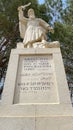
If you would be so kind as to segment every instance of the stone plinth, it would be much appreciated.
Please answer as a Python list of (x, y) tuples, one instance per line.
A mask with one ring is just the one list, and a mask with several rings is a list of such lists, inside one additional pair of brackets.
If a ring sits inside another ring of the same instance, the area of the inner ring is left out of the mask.
[(25, 48), (17, 49), (13, 49), (11, 52), (8, 68), (6, 78), (4, 89), (2, 97), (2, 100), (0, 104), (0, 129), (3, 130), (31, 130), (50, 130), (73, 130), (73, 111), (70, 99), (70, 97), (67, 82), (61, 54), (60, 49), (59, 47), (54, 48), (54, 47), (50, 48), (38, 48), (32, 49), (34, 48), (23, 49)]

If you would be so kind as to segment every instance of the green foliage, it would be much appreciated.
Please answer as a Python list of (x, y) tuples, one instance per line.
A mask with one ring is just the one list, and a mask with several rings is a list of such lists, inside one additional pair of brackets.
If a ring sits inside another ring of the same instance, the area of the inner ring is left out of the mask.
[(73, 0), (67, 0), (67, 5), (68, 5), (66, 9), (65, 7), (64, 14), (63, 18), (67, 25), (68, 24), (72, 26), (73, 24)]
[[(24, 5), (25, 4), (29, 2), (29, 0), (24, 0), (26, 1), (22, 0), (21, 1), (19, 0), (1, 0), (0, 5), (0, 21), (1, 19), (0, 24), (0, 38), (1, 36), (8, 37), (9, 35), (9, 39), (11, 35), (12, 38), (11, 39), (17, 40), (13, 38), (17, 37), (16, 36), (16, 31), (15, 33), (18, 22), (18, 11), (17, 10), (18, 6)], [(32, 6), (34, 9), (36, 5), (37, 8), (38, 5), (36, 0), (32, 1), (34, 0), (30, 0), (32, 4)]]
[(73, 0), (68, 0), (67, 2), (68, 6), (67, 7), (64, 11), (64, 16), (63, 16), (65, 27), (66, 32), (65, 30), (66, 35), (64, 39), (65, 47), (66, 48), (62, 50), (64, 50), (63, 53), (64, 51), (65, 62), (66, 70), (68, 78), (69, 86), (72, 91), (73, 87)]
[(54, 35), (50, 35), (51, 40), (53, 41), (57, 40), (60, 41), (61, 45), (61, 48), (64, 61), (66, 71), (67, 75), (67, 77), (70, 89), (73, 85), (73, 0), (67, 0), (66, 7), (65, 9), (63, 6), (62, 0), (45, 0), (46, 4), (45, 2), (47, 10), (47, 16), (50, 16), (50, 22), (53, 24), (55, 32)]
[(37, 17), (41, 18), (47, 22), (49, 22), (49, 17), (47, 17), (46, 12), (46, 7), (43, 3), (42, 5), (38, 5), (37, 11), (36, 14)]

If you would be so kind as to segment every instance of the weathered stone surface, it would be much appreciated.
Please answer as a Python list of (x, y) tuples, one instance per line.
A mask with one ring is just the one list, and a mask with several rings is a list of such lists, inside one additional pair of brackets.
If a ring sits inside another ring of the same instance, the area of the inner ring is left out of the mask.
[(46, 117), (18, 117), (20, 118), (16, 117), (9, 117), (3, 118), (5, 117), (0, 118), (0, 129), (3, 130), (41, 130), (39, 129), (46, 130), (44, 129), (49, 130), (47, 129), (54, 130), (73, 130), (73, 117), (63, 116), (64, 117), (60, 116), (56, 117), (58, 116), (51, 117), (53, 116), (50, 117), (48, 116)]
[[(25, 103), (32, 103), (30, 104), (37, 103), (42, 103), (53, 104), (51, 103), (58, 104), (70, 104), (70, 97), (67, 83), (65, 73), (61, 55), (60, 50), (60, 48), (39, 48), (32, 49), (34, 48), (30, 48), (26, 49), (16, 49), (12, 50), (9, 63), (7, 74), (6, 78), (5, 85), (2, 97), (2, 104), (12, 105), (14, 102), (14, 104)], [(38, 89), (40, 90), (35, 90)], [(26, 100), (27, 97), (27, 102)]]
[(3, 130), (31, 130), (41, 130), (39, 129), (45, 130), (49, 130), (47, 129), (54, 130), (73, 130), (73, 111), (70, 99), (70, 97), (67, 83), (62, 58), (60, 48), (55, 48), (51, 47), (53, 48), (38, 48), (32, 49), (34, 48), (22, 49), (13, 49), (11, 52), (8, 68), (6, 78), (5, 84), (3, 92), (2, 99), (0, 103), (0, 129)]

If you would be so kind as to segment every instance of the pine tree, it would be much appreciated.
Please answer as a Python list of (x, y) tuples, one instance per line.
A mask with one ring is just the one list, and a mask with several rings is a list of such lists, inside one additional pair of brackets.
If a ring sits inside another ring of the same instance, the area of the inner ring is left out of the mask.
[(67, 0), (66, 3), (67, 1), (66, 6), (66, 7), (65, 9), (61, 0), (45, 0), (46, 4), (45, 2), (47, 10), (47, 15), (50, 15), (52, 24), (53, 24), (55, 32), (53, 36), (52, 34), (51, 37), (50, 37), (52, 41), (58, 40), (59, 41), (60, 41), (62, 53), (65, 66), (65, 68), (67, 76), (69, 87), (72, 91), (73, 83), (73, 0)]

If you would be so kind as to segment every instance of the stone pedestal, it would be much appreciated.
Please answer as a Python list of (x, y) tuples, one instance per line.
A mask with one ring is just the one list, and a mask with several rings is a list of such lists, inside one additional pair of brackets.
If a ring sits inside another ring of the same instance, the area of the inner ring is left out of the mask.
[(0, 130), (73, 130), (73, 111), (70, 99), (70, 97), (65, 73), (61, 54), (59, 46), (58, 47), (46, 48), (32, 48), (24, 49), (26, 48), (17, 49), (13, 49), (11, 52), (8, 68), (5, 83), (1, 102), (0, 103)]

